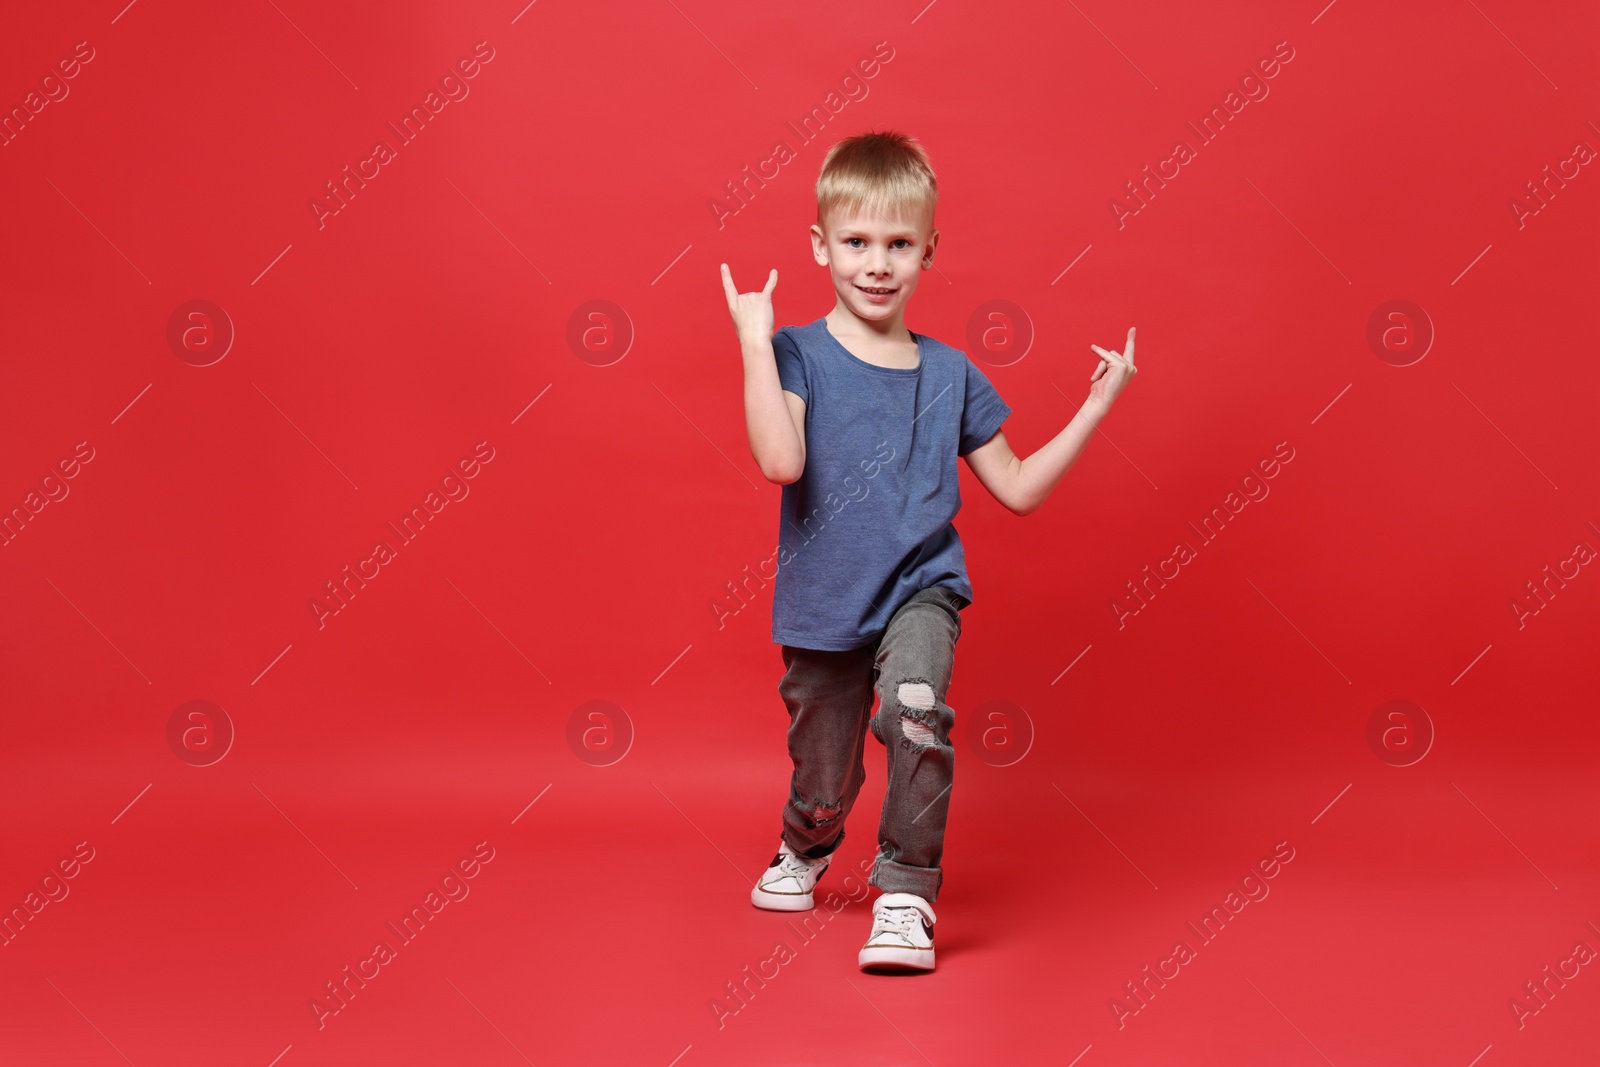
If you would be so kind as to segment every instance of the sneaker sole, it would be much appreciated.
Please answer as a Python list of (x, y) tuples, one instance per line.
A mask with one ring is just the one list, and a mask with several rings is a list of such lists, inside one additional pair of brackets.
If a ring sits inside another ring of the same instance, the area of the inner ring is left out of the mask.
[(858, 955), (858, 966), (863, 970), (870, 970), (888, 973), (906, 973), (930, 971), (934, 969), (934, 955), (932, 949), (914, 949), (890, 947), (876, 948), (863, 948)]
[(751, 901), (757, 908), (775, 911), (808, 911), (814, 909), (814, 894), (794, 894), (774, 893), (763, 890), (758, 884), (751, 892)]

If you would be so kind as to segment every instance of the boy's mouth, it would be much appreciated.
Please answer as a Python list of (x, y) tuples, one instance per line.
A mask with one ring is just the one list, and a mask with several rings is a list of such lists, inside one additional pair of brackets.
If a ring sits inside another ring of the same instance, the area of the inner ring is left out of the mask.
[(897, 291), (897, 288), (877, 287), (867, 287), (856, 285), (857, 289), (871, 296), (886, 297)]

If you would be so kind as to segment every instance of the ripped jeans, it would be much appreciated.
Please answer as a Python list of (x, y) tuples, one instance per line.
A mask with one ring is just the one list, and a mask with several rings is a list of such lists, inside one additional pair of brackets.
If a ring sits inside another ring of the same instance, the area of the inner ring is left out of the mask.
[[(888, 750), (888, 781), (879, 827), (879, 852), (868, 882), (887, 892), (910, 892), (934, 902), (942, 882), (941, 861), (954, 758), (951, 734), (955, 712), (943, 701), (952, 676), (954, 647), (961, 633), (960, 609), (967, 601), (947, 587), (935, 586), (918, 591), (895, 612), (878, 642), (850, 651), (830, 651), (781, 646), (785, 670), (778, 687), (791, 719), (786, 741), (794, 766), (789, 797), (782, 810), (783, 838), (795, 852), (814, 859), (831, 853), (843, 842), (845, 822), (864, 780), (864, 743), (867, 730)], [(870, 715), (875, 695), (880, 699), (878, 714)]]

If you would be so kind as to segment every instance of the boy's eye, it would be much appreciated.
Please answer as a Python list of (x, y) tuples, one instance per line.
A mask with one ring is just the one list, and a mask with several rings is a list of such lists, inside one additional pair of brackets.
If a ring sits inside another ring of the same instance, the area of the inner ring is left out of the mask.
[[(904, 246), (908, 248), (912, 245), (908, 239), (903, 238), (899, 238), (892, 242), (890, 247), (899, 246)], [(847, 244), (852, 248), (856, 247), (857, 242), (865, 243), (864, 239), (857, 237), (847, 238)]]

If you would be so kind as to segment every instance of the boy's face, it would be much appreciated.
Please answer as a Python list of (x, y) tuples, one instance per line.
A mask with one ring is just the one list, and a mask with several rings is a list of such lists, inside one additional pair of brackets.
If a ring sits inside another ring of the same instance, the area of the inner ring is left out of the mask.
[(932, 219), (926, 215), (920, 219), (885, 217), (867, 213), (848, 214), (834, 209), (824, 217), (825, 226), (813, 225), (810, 230), (816, 262), (829, 267), (839, 303), (862, 319), (874, 321), (898, 321), (915, 289), (922, 270), (930, 268), (939, 233), (931, 227)]

